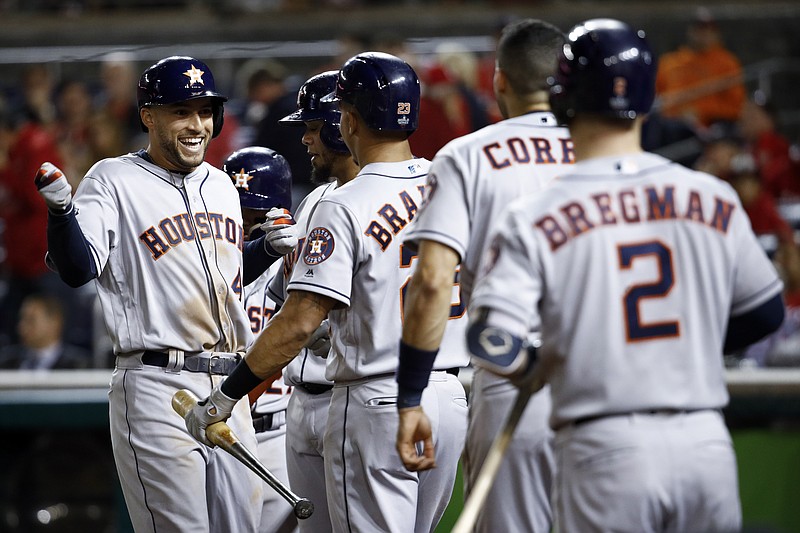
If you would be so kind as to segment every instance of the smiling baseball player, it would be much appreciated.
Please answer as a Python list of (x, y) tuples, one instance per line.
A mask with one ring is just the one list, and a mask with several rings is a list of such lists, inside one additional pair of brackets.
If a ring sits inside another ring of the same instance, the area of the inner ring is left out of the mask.
[[(213, 390), (204, 407), (199, 405), (186, 416), (187, 428), (201, 439), (208, 424), (226, 418), (235, 401), (263, 377), (288, 364), (326, 316), (331, 326), (331, 346), (326, 374), (334, 383), (324, 444), (329, 511), (334, 531), (429, 531), (435, 528), (449, 501), (466, 430), (466, 397), (457, 376), (447, 370), (465, 365), (462, 322), (454, 320), (445, 337), (429, 387), (422, 398), (438, 434), (447, 435), (436, 442), (440, 468), (416, 474), (407, 472), (391, 446), (397, 429), (395, 368), (397, 364), (396, 338), (401, 334), (403, 290), (414, 265), (414, 255), (405, 251), (399, 235), (419, 210), (429, 162), (412, 157), (407, 138), (418, 126), (419, 80), (409, 65), (393, 55), (371, 52), (351, 57), (340, 70), (335, 93), (341, 112), (340, 132), (361, 170), (356, 178), (324, 196), (313, 213), (301, 258), (292, 273), (287, 301), (264, 330), (243, 361), (220, 388)], [(454, 318), (461, 315), (460, 302), (454, 303)]]
[[(480, 259), (488, 246), (488, 235), (509, 203), (517, 198), (540, 191), (553, 177), (570, 169), (574, 156), (568, 130), (559, 126), (549, 108), (547, 77), (553, 75), (564, 36), (556, 27), (541, 21), (525, 19), (506, 26), (498, 44), (494, 91), (505, 120), (455, 140), (444, 147), (433, 160), (425, 202), (406, 237), (406, 245), (420, 247), (420, 264), (409, 284), (398, 372), (400, 425), (396, 444), (405, 465), (411, 470), (428, 469), (434, 461), (426, 415), (418, 406), (418, 396), (427, 384), (428, 369), (436, 352), (449, 313), (450, 281), (459, 262), (461, 293), (468, 306)], [(553, 437), (547, 423), (550, 412), (549, 390), (533, 396), (478, 520), (475, 531), (504, 531), (549, 532), (551, 526), (550, 493), (554, 468), (550, 442)], [(516, 395), (516, 388), (508, 381), (479, 368), (475, 372), (470, 395), (469, 426), (464, 456), (465, 491), (468, 496), (486, 455)], [(422, 454), (416, 447), (423, 441)]]
[[(570, 30), (551, 92), (551, 105), (556, 116), (570, 126), (577, 164), (540, 194), (515, 201), (501, 219), (473, 296), (468, 340), (474, 363), (505, 375), (543, 377), (549, 381), (554, 405), (550, 422), (556, 433), (554, 445), (558, 467), (553, 495), (555, 526), (558, 531), (685, 532), (731, 532), (741, 530), (736, 458), (721, 410), (728, 403), (722, 351), (740, 348), (777, 329), (783, 317), (782, 282), (756, 239), (736, 192), (728, 184), (707, 174), (693, 171), (641, 149), (641, 124), (653, 101), (656, 60), (642, 33), (617, 20), (597, 19), (579, 24)], [(541, 349), (519, 349), (532, 324), (541, 324)]]
[[(170, 406), (174, 391), (186, 388), (202, 399), (232, 369), (253, 338), (241, 300), (243, 286), (279, 256), (274, 246), (289, 245), (294, 233), (282, 227), (253, 242), (243, 243), (242, 217), (238, 196), (228, 175), (203, 161), (209, 142), (222, 131), (224, 96), (217, 92), (209, 66), (192, 57), (174, 56), (162, 60), (143, 71), (137, 90), (140, 118), (149, 140), (148, 149), (95, 163), (80, 183), (73, 201), (67, 177), (51, 164), (44, 164), (34, 180), (48, 207), (48, 254), (64, 281), (75, 287), (94, 279), (117, 359), (109, 395), (110, 432), (116, 465), (130, 517), (137, 533), (163, 531), (183, 532), (256, 531), (261, 509), (238, 503), (261, 501), (261, 481), (226, 452), (199, 445)], [(255, 448), (255, 437), (247, 401), (232, 405), (230, 425), (246, 446)]]

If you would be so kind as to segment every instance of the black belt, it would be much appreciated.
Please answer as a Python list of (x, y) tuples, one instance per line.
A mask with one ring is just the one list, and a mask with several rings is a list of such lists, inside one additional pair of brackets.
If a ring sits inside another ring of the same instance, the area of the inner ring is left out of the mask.
[[(238, 355), (234, 357), (226, 357), (214, 356), (208, 357), (196, 356), (185, 357), (181, 370), (186, 370), (192, 372), (208, 373), (219, 375), (229, 375), (238, 364), (241, 359)], [(144, 364), (161, 367), (167, 367), (170, 359), (169, 354), (161, 352), (147, 350), (143, 354), (141, 359)]]
[(297, 385), (295, 385), (299, 388), (312, 395), (318, 395), (332, 390), (334, 385), (326, 385), (314, 383), (309, 383), (305, 382)]
[(446, 369), (443, 371), (454, 376), (458, 377), (460, 369), (459, 367), (455, 367), (453, 368)]
[(253, 425), (256, 433), (261, 433), (261, 432), (277, 430), (285, 424), (286, 417), (285, 416), (286, 411), (285, 410), (274, 413), (269, 413), (261, 415), (257, 415), (253, 416)]
[(710, 409), (678, 409), (668, 408), (666, 409), (638, 410), (624, 413), (593, 415), (579, 418), (565, 424), (560, 427), (571, 426), (577, 426), (602, 419), (607, 418), (632, 415), (648, 415), (652, 416), (661, 415), (670, 415), (689, 414), (698, 412), (712, 410)]

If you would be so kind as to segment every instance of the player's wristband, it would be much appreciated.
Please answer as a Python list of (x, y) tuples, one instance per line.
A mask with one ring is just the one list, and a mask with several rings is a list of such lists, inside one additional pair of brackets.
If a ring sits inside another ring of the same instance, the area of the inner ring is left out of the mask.
[(261, 384), (264, 380), (254, 374), (248, 365), (246, 359), (237, 365), (225, 381), (221, 385), (220, 390), (227, 396), (236, 400), (240, 399), (246, 395), (252, 390)]
[(407, 344), (401, 340), (399, 348), (399, 362), (396, 377), (398, 385), (398, 392), (397, 405), (398, 409), (420, 405), (422, 393), (427, 385), (438, 350), (431, 351), (418, 349)]

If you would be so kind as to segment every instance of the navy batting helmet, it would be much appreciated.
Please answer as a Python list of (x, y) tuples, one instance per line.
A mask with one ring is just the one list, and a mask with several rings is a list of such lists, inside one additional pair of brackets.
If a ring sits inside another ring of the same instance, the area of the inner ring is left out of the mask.
[(350, 58), (340, 69), (334, 93), (322, 101), (344, 101), (354, 106), (369, 127), (373, 130), (414, 132), (418, 126), (420, 95), (420, 84), (417, 75), (410, 65), (398, 57), (389, 54), (377, 52), (365, 52)]
[(623, 119), (633, 119), (650, 111), (654, 100), (655, 92), (656, 60), (642, 30), (636, 31), (623, 22), (611, 19), (592, 19), (577, 25), (570, 30), (560, 55), (558, 68), (555, 78), (551, 80), (550, 101), (553, 112), (562, 123), (567, 123), (578, 113), (590, 113)]
[[(170, 104), (203, 97), (211, 97), (214, 105), (213, 124), (214, 124), (212, 137), (216, 137), (220, 133), (223, 123), (223, 104), (228, 98), (216, 91), (215, 82), (210, 69), (205, 63), (194, 58), (183, 56), (172, 56), (163, 59), (146, 69), (140, 78), (137, 89), (138, 110), (146, 106)], [(143, 131), (147, 131), (146, 127), (142, 124)]]
[(283, 118), (279, 122), (288, 125), (302, 125), (308, 121), (324, 121), (320, 131), (320, 137), (324, 145), (331, 150), (343, 153), (350, 152), (342, 139), (339, 129), (341, 114), (336, 103), (330, 102), (321, 102), (322, 98), (335, 90), (338, 75), (338, 71), (327, 71), (309, 78), (299, 89), (297, 97), (297, 110)]
[(231, 178), (239, 193), (240, 203), (243, 208), (267, 211), (275, 207), (291, 209), (291, 198), (292, 178), (289, 164), (283, 156), (271, 149), (262, 147), (247, 147), (232, 153), (224, 162), (223, 169)]

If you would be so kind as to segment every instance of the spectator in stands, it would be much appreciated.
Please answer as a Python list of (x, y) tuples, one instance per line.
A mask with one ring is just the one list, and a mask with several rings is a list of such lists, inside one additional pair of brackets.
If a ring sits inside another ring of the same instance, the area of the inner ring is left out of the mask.
[(124, 151), (131, 151), (141, 148), (141, 145), (146, 144), (146, 134), (142, 131), (138, 111), (135, 88), (139, 73), (132, 55), (126, 52), (113, 52), (106, 55), (101, 62), (100, 67), (101, 89), (96, 98), (95, 108), (106, 113), (119, 123), (122, 131)]
[[(271, 61), (269, 71), (269, 79), (274, 88), (270, 93), (271, 99), (266, 102), (267, 110), (263, 119), (258, 123), (255, 140), (255, 145), (270, 148), (284, 156), (290, 166), (293, 180), (293, 205), (298, 205), (300, 200), (316, 186), (310, 182), (311, 166), (306, 146), (302, 142), (304, 128), (289, 128), (279, 125), (278, 121), (293, 112), (297, 109), (297, 91), (299, 87), (288, 84), (288, 71), (282, 64), (276, 61)], [(337, 64), (336, 71), (342, 66)]]
[(408, 139), (415, 156), (430, 159), (449, 141), (472, 131), (469, 119), (468, 106), (460, 94), (456, 81), (441, 64), (434, 64), (420, 72), (421, 80), (421, 91), (419, 125), (414, 135)]
[(0, 344), (15, 342), (17, 338), (15, 324), (21, 303), (26, 296), (34, 292), (56, 290), (63, 285), (57, 275), (47, 269), (44, 259), (47, 250), (46, 233), (47, 209), (32, 184), (32, 179), (42, 162), (49, 161), (62, 165), (55, 140), (51, 134), (35, 117), (35, 113), (27, 113), (27, 118), (14, 114), (8, 109), (0, 113), (0, 129), (4, 140), (0, 145), (3, 152), (0, 156), (0, 218), (4, 223), (3, 238), (6, 256), (2, 264), (2, 274), (6, 281), (7, 291), (0, 301)]
[(682, 119), (693, 125), (707, 128), (714, 123), (724, 121), (732, 123), (738, 120), (745, 98), (741, 64), (736, 56), (724, 47), (716, 20), (707, 8), (698, 8), (694, 18), (687, 28), (686, 43), (677, 50), (663, 54), (659, 60), (656, 88), (660, 112), (664, 117)]
[(71, 181), (72, 186), (75, 191), (80, 180), (95, 161), (91, 157), (89, 142), (91, 120), (93, 115), (93, 99), (88, 86), (85, 82), (76, 79), (63, 81), (58, 88), (56, 100), (57, 116), (54, 126), (54, 133), (63, 165), (63, 169)]
[(287, 93), (284, 84), (286, 76), (286, 70), (282, 64), (270, 59), (254, 59), (243, 63), (236, 73), (238, 97), (226, 105), (226, 117), (232, 114), (236, 116), (239, 122), (239, 132), (236, 149), (254, 144), (259, 124), (266, 116), (271, 105)]
[(794, 157), (790, 142), (777, 129), (775, 111), (762, 93), (756, 92), (752, 99), (745, 102), (738, 124), (738, 129), (759, 169), (759, 173), (764, 189), (775, 198), (789, 197), (800, 198), (800, 162)]
[(778, 212), (774, 198), (763, 188), (755, 162), (749, 152), (745, 150), (738, 139), (722, 138), (707, 144), (703, 153), (696, 163), (695, 168), (729, 181), (737, 192), (744, 208), (750, 219), (754, 231), (757, 235), (774, 234), (780, 243), (794, 243), (792, 227)]
[(57, 297), (40, 294), (31, 294), (25, 298), (21, 307), (17, 327), (20, 343), (0, 349), (0, 369), (25, 369), (36, 370), (89, 368), (92, 364), (92, 356), (87, 350), (64, 343), (62, 339), (64, 324), (64, 317), (60, 301)]

